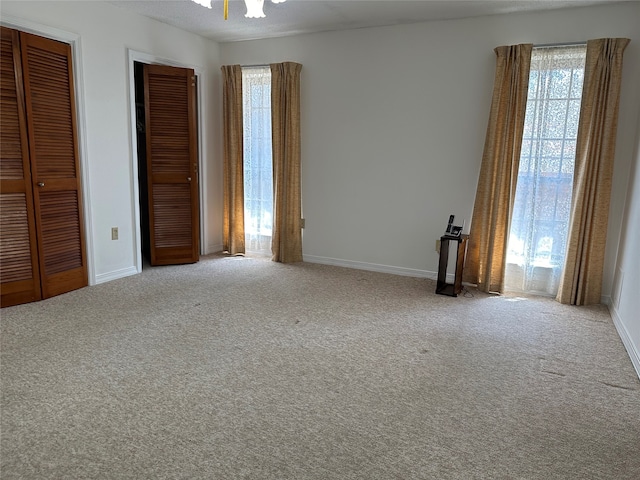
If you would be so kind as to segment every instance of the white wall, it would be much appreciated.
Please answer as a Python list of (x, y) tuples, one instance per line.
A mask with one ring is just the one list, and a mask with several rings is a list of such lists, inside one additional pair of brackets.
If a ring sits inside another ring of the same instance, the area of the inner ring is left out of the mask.
[(528, 42), (536, 44), (578, 42), (601, 37), (628, 37), (632, 40), (626, 51), (619, 127), (604, 288), (605, 301), (610, 294), (627, 184), (629, 162), (633, 152), (640, 79), (640, 7), (638, 2), (533, 14), (518, 14), (308, 35), (268, 40), (221, 44), (222, 63), (257, 64), (290, 60), (302, 63), (302, 196), (306, 225), (303, 248), (305, 260), (432, 277), (437, 269), (436, 241), (443, 232), (450, 213), (470, 224), (492, 90), (496, 46)]
[[(1, 21), (47, 32), (52, 28), (78, 35), (81, 47), (81, 58), (74, 58), (75, 64), (83, 73), (84, 112), (86, 139), (84, 166), (88, 171), (90, 199), (88, 224), (93, 228), (89, 240), (93, 244), (92, 269), (94, 274), (91, 283), (103, 281), (136, 272), (138, 253), (135, 239), (136, 225), (134, 213), (136, 199), (133, 195), (133, 184), (137, 181), (136, 174), (132, 174), (133, 157), (131, 138), (128, 49), (198, 69), (201, 73), (200, 79), (203, 105), (203, 131), (207, 133), (220, 129), (219, 102), (219, 48), (217, 43), (129, 12), (110, 4), (101, 2), (19, 2), (3, 1), (1, 5)], [(206, 134), (204, 138), (203, 157), (205, 177), (201, 183), (205, 201), (204, 223), (205, 247), (214, 249), (221, 244), (221, 147), (216, 137)], [(119, 240), (112, 242), (110, 231), (113, 226), (119, 226)]]
[(640, 249), (640, 117), (639, 115), (634, 160), (629, 173), (629, 188), (627, 204), (624, 215), (624, 226), (620, 243), (618, 262), (615, 274), (611, 308), (612, 317), (638, 374), (640, 377)]

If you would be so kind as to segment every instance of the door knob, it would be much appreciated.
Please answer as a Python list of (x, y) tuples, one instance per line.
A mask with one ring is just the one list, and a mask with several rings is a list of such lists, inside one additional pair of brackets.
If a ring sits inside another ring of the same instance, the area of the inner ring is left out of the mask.
[(187, 177), (187, 179), (190, 183), (191, 180), (191, 177)]
[(46, 186), (45, 185), (45, 183), (43, 182), (39, 182), (38, 181), (37, 186), (42, 187)]

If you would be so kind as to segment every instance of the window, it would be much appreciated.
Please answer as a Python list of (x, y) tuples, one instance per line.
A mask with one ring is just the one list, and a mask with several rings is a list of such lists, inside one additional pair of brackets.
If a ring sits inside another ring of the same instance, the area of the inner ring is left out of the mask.
[(566, 47), (535, 48), (532, 53), (526, 114), (516, 191), (508, 248), (505, 288), (509, 290), (556, 295), (565, 254), (570, 213), (577, 135), (584, 71), (586, 45)]
[(244, 199), (245, 221), (245, 247), (247, 252), (271, 254), (271, 246), (273, 211), (273, 184), (271, 130), (271, 75), (269, 67), (242, 67), (244, 149)]

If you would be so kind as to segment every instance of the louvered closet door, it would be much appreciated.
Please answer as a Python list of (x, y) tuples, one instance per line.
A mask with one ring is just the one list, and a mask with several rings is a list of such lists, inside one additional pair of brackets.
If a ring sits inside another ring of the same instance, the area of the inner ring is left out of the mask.
[(80, 178), (76, 132), (74, 92), (70, 45), (20, 32), (30, 153), (41, 281), (43, 298), (49, 297), (80, 288), (87, 285), (87, 278)]
[(1, 301), (2, 307), (39, 300), (41, 296), (31, 178), (29, 162), (20, 56), (19, 35), (17, 31), (1, 27), (0, 70), (0, 265)]
[(144, 65), (144, 76), (147, 154), (147, 173), (148, 177), (151, 265), (193, 263), (199, 260), (199, 221), (195, 86), (194, 70), (154, 65)]

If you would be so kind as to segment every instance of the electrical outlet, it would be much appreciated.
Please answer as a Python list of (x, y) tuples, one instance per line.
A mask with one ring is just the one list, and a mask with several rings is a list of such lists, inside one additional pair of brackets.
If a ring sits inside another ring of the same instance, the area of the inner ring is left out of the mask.
[(118, 234), (119, 236), (118, 227), (112, 227), (111, 232), (111, 239), (114, 240), (118, 240)]
[(438, 253), (440, 253), (441, 245), (441, 240), (437, 238), (435, 246), (435, 251)]
[(301, 228), (304, 229), (306, 225), (306, 223), (305, 218), (301, 218)]

